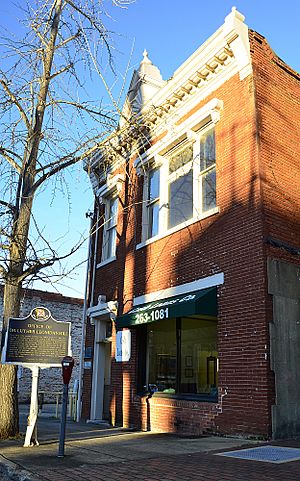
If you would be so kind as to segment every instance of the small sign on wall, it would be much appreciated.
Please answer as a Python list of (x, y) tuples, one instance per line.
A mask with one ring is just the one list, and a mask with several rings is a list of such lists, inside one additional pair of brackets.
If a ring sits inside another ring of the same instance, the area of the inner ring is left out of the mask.
[(126, 362), (130, 360), (131, 354), (131, 331), (129, 330), (121, 330), (123, 331), (118, 331), (116, 334), (116, 357), (115, 355), (116, 362)]

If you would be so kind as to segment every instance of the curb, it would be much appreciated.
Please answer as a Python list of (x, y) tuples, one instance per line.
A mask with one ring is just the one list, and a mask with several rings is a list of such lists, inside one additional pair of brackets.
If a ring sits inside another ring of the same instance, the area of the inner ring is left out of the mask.
[(1, 455), (0, 456), (0, 477), (1, 481), (40, 481), (42, 479), (33, 474), (16, 464), (8, 460)]

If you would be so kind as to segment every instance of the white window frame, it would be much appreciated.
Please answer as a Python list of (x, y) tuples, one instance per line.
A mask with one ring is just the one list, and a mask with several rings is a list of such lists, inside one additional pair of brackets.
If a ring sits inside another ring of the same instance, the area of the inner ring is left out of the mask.
[[(109, 213), (110, 205), (111, 200), (117, 198), (119, 199), (119, 195), (122, 189), (125, 178), (125, 176), (121, 174), (112, 175), (108, 174), (106, 183), (98, 188), (96, 195), (98, 196), (99, 203), (104, 206), (104, 219), (102, 242), (101, 258), (99, 262), (96, 267), (99, 268), (112, 261), (116, 260), (116, 242), (115, 245), (115, 252), (113, 256), (107, 257), (107, 252), (104, 251), (107, 249), (106, 239), (107, 241), (107, 231), (111, 229), (107, 229), (108, 224), (107, 221)], [(116, 241), (117, 239), (117, 221), (119, 205), (118, 201), (116, 220), (116, 224), (113, 226), (116, 230)]]
[[(158, 172), (159, 176), (159, 183), (160, 181), (160, 169), (156, 167), (155, 167), (148, 169), (147, 175), (147, 179), (145, 187), (144, 195), (145, 199), (145, 207), (144, 212), (145, 210), (144, 218), (145, 216), (146, 222), (142, 224), (145, 225), (145, 229), (147, 230), (146, 235), (148, 239), (151, 223), (150, 219), (151, 211), (151, 207), (152, 207), (157, 204), (160, 209), (160, 189), (157, 197), (153, 199), (149, 199), (150, 189), (150, 179), (151, 175), (149, 175), (153, 172)], [(158, 220), (159, 222), (159, 219), (160, 215), (159, 215)], [(159, 225), (158, 227), (158, 232), (159, 230)]]
[[(112, 191), (108, 196), (103, 199), (104, 209), (104, 219), (103, 232), (102, 243), (101, 260), (101, 264), (114, 260), (116, 257), (116, 251), (117, 229), (117, 225), (118, 207), (119, 201), (118, 196), (116, 191)], [(111, 206), (114, 201), (117, 201), (116, 213), (115, 218), (115, 223), (111, 224), (110, 214)], [(111, 233), (113, 236), (113, 245), (110, 244), (109, 240)], [(111, 247), (112, 255), (108, 255)]]
[[(184, 140), (179, 143), (167, 151), (163, 155), (157, 154), (151, 159), (144, 177), (143, 204), (142, 239), (141, 243), (137, 245), (137, 249), (190, 225), (193, 223), (219, 212), (218, 206), (204, 212), (202, 206), (202, 179), (205, 174), (216, 168), (216, 163), (201, 172), (200, 165), (200, 149), (201, 137), (210, 130), (215, 128), (215, 122), (210, 121), (197, 132), (190, 130), (186, 132)], [(168, 229), (168, 221), (169, 185), (172, 181), (187, 173), (191, 167), (191, 162), (193, 171), (193, 217)], [(149, 226), (149, 209), (147, 208), (149, 185), (149, 173), (158, 168), (160, 173), (159, 212), (159, 231), (157, 235), (153, 237), (148, 238)], [(191, 143), (193, 147), (193, 159), (173, 173), (169, 174), (169, 160), (171, 156), (184, 149)]]

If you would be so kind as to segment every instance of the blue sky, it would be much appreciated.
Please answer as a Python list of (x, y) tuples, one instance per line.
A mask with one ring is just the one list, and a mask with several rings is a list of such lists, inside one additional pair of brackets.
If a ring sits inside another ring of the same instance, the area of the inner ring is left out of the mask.
[[(130, 68), (126, 83), (128, 87), (132, 73), (142, 59), (143, 50), (147, 49), (150, 58), (160, 69), (164, 79), (168, 79), (172, 74), (224, 21), (225, 16), (231, 11), (232, 6), (236, 6), (239, 11), (245, 15), (246, 24), (266, 37), (270, 45), (279, 56), (296, 70), (300, 72), (299, 39), (300, 9), (300, 0), (287, 0), (283, 3), (276, 0), (211, 0), (207, 2), (199, 0), (191, 0), (187, 2), (176, 0), (137, 0), (126, 9), (112, 8), (109, 0), (103, 0), (111, 16), (104, 20), (111, 30), (117, 33), (114, 37), (114, 51), (116, 72), (123, 76), (127, 64), (130, 58)], [(73, 173), (68, 175), (71, 202), (68, 206), (63, 197), (56, 193), (54, 197), (45, 192), (39, 195), (39, 209), (35, 212), (52, 239), (62, 237), (60, 242), (63, 250), (74, 241), (78, 239), (81, 233), (88, 234), (89, 222), (84, 213), (93, 207), (93, 197), (87, 176), (78, 167)], [(82, 297), (84, 291), (86, 267), (84, 263), (71, 279), (64, 279), (61, 284), (56, 284), (56, 290), (66, 295)], [(16, 18), (12, 0), (0, 1), (1, 24), (5, 23), (9, 28), (16, 29)], [(70, 264), (84, 261), (87, 255), (87, 248), (85, 244)], [(35, 287), (47, 290), (54, 290), (48, 285), (37, 284)], [(100, 92), (103, 87), (99, 81), (99, 85), (93, 85), (92, 88)], [(115, 86), (115, 95), (117, 95), (120, 83)], [(50, 200), (52, 205), (49, 209)]]

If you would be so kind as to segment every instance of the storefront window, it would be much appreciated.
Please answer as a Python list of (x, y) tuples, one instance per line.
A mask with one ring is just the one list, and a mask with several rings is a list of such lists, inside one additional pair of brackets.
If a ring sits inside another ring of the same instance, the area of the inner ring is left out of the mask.
[(176, 360), (176, 354), (177, 350), (176, 343), (176, 319), (169, 319), (162, 322), (149, 325), (148, 330), (148, 383), (156, 385), (159, 391), (174, 393), (176, 392), (176, 375), (177, 371)]
[(170, 319), (148, 325), (148, 383), (155, 384), (159, 393), (170, 394), (196, 395), (207, 399), (216, 400), (217, 396), (218, 369), (217, 356), (217, 322), (200, 318), (199, 316), (187, 318)]
[(216, 391), (217, 379), (217, 349), (216, 345), (217, 333), (217, 322), (192, 318), (182, 318), (181, 323), (181, 362), (180, 385), (180, 393), (212, 394)]

